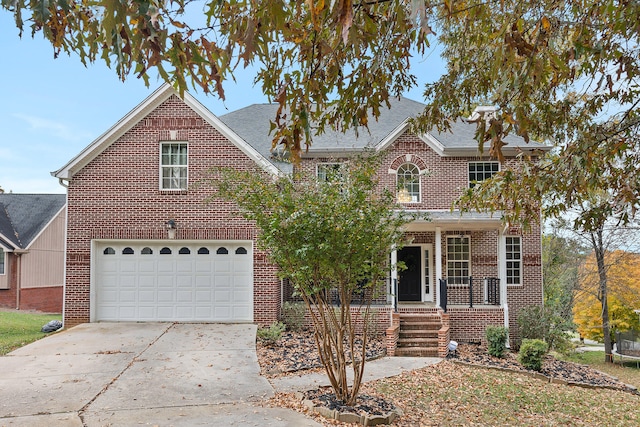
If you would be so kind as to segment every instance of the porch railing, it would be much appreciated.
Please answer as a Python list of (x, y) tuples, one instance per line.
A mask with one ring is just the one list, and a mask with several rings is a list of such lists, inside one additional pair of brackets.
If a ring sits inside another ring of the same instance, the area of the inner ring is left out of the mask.
[(448, 305), (468, 305), (471, 309), (475, 304), (496, 305), (500, 305), (500, 279), (492, 277), (484, 278), (479, 282), (484, 286), (480, 287), (477, 279), (474, 284), (474, 278), (470, 276), (468, 277), (445, 278), (439, 279), (440, 306), (446, 313)]

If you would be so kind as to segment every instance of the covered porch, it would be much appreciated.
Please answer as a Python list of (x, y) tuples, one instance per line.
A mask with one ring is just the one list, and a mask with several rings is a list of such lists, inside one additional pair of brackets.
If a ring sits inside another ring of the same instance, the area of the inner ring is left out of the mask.
[(465, 342), (479, 342), (484, 340), (484, 331), (487, 325), (509, 325), (509, 315), (507, 299), (508, 284), (513, 284), (521, 274), (522, 255), (519, 231), (504, 226), (499, 215), (442, 211), (429, 211), (427, 219), (413, 222), (406, 229), (406, 245), (400, 249), (393, 250), (391, 256), (392, 268), (388, 288), (388, 304), (392, 306), (391, 325), (387, 332), (387, 347), (390, 354), (403, 355), (433, 355), (436, 346), (440, 356), (446, 355), (446, 347), (450, 340)]

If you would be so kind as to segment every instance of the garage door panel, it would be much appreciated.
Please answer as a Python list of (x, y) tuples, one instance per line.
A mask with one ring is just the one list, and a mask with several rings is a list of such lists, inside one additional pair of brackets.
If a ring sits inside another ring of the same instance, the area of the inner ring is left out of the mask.
[(216, 274), (223, 273), (227, 273), (231, 272), (231, 262), (225, 257), (225, 259), (219, 259), (219, 258), (214, 261), (214, 273)]
[(175, 271), (175, 267), (173, 259), (165, 257), (159, 257), (157, 265), (156, 263), (156, 268), (159, 273), (172, 273)]
[(139, 306), (138, 312), (138, 316), (140, 320), (154, 320), (156, 316), (156, 308), (153, 306)]
[(157, 293), (158, 302), (163, 303), (170, 303), (174, 302), (174, 293), (176, 293), (172, 290), (159, 290)]
[(194, 279), (195, 281), (195, 285), (197, 288), (201, 288), (210, 289), (212, 286), (213, 281), (211, 275), (196, 275)]
[(155, 275), (157, 266), (157, 261), (155, 260), (143, 260), (145, 261), (140, 261), (138, 265), (138, 272), (141, 273), (147, 273)]
[(206, 260), (202, 260), (198, 259), (195, 263), (195, 271), (198, 273), (211, 273), (212, 271), (212, 261), (208, 256)]
[(172, 305), (169, 306), (161, 305), (157, 307), (157, 315), (156, 315), (158, 320), (170, 320), (174, 318), (174, 306)]
[(209, 304), (213, 301), (212, 300), (211, 296), (212, 294), (210, 290), (200, 290), (196, 291), (196, 300), (198, 304), (202, 304), (206, 303)]
[(158, 276), (157, 275), (157, 280), (158, 288), (174, 288), (175, 277), (172, 275), (164, 274), (164, 273)]
[(180, 274), (176, 276), (176, 286), (180, 288), (184, 288), (186, 287), (190, 288), (193, 286), (194, 278), (193, 276), (189, 275)]
[(136, 316), (136, 312), (135, 307), (129, 306), (119, 306), (118, 309), (118, 316), (122, 318), (132, 318)]
[(140, 304), (147, 303), (155, 303), (156, 301), (156, 292), (153, 290), (147, 290), (143, 291), (139, 291), (138, 294), (138, 301)]
[(184, 273), (193, 274), (194, 270), (194, 263), (190, 261), (183, 261), (181, 260), (177, 262), (176, 271), (179, 273)]
[(194, 292), (188, 291), (178, 291), (177, 294), (177, 301), (178, 303), (189, 302), (194, 302), (193, 293)]
[(118, 301), (119, 302), (123, 304), (130, 304), (135, 302), (136, 300), (136, 291), (134, 290), (124, 290), (124, 289), (119, 292), (119, 296)]
[(96, 245), (94, 282), (95, 316), (96, 320), (148, 321), (253, 321), (253, 260), (250, 244), (245, 243), (220, 245), (215, 242), (200, 242), (193, 244), (174, 242), (153, 244), (131, 241), (123, 243), (101, 244)]

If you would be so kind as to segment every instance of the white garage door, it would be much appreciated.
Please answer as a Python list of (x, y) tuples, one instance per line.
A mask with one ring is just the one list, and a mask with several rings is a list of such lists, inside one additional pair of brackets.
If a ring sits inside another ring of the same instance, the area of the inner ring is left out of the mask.
[(203, 321), (232, 322), (253, 320), (253, 259), (251, 242), (209, 242), (203, 243), (165, 242), (157, 243), (129, 241), (125, 242), (100, 242), (95, 245), (93, 306), (96, 321)]

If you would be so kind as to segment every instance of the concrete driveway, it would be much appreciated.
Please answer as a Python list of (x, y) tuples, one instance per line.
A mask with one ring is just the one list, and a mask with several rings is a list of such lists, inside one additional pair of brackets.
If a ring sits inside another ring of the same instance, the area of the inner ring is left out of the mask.
[(255, 349), (255, 325), (239, 324), (108, 323), (81, 324), (53, 335), (17, 350), (0, 359), (0, 426), (194, 426), (198, 425), (235, 426), (319, 426), (314, 421), (294, 411), (278, 408), (264, 408), (258, 405), (260, 401), (273, 395), (273, 389), (267, 380), (260, 376)]

